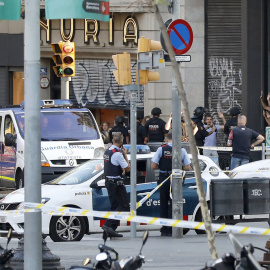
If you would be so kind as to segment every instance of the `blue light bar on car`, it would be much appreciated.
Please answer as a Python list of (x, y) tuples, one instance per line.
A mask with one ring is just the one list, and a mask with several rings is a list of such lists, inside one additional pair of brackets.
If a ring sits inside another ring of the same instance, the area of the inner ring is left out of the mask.
[[(150, 147), (147, 145), (136, 145), (137, 153), (138, 154), (147, 154), (151, 153)], [(131, 145), (127, 144), (126, 144), (123, 146), (127, 149), (127, 153), (130, 154)]]
[[(55, 100), (41, 100), (40, 103), (41, 108), (52, 108), (67, 107), (71, 107), (73, 104), (71, 100), (65, 99), (59, 99)], [(23, 108), (25, 107), (25, 102), (23, 101), (20, 106)]]

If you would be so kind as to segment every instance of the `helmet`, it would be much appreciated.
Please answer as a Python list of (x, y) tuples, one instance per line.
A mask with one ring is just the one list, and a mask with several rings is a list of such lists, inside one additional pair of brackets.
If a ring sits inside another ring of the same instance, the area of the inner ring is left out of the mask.
[(156, 107), (152, 109), (151, 114), (154, 115), (158, 115), (162, 114), (161, 109), (157, 107)]
[(204, 112), (205, 114), (206, 110), (204, 107), (196, 107), (193, 113), (195, 117), (196, 116), (197, 117), (201, 117), (202, 119)]
[(122, 123), (123, 125), (124, 121), (124, 117), (121, 116), (117, 116), (115, 122), (117, 124), (121, 124)]
[(241, 112), (240, 113), (240, 108), (238, 107), (232, 107), (230, 110), (230, 115), (235, 116), (240, 114)]

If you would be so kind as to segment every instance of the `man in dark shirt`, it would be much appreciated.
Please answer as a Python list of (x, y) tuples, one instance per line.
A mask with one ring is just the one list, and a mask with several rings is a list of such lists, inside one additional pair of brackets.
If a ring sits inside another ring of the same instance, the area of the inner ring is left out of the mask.
[(129, 143), (128, 136), (128, 132), (127, 128), (123, 126), (124, 121), (124, 117), (122, 116), (117, 116), (116, 121), (115, 119), (115, 124), (116, 124), (109, 132), (109, 137), (111, 142), (112, 142), (113, 136), (116, 134), (122, 134), (123, 136), (123, 143), (125, 144)]
[[(142, 119), (143, 121), (144, 115), (143, 117), (143, 112), (140, 111), (138, 112), (137, 113), (137, 145), (142, 145), (147, 144), (147, 140), (148, 140), (145, 127), (141, 124)], [(129, 139), (130, 142), (130, 135), (131, 133), (130, 126), (127, 127)]]
[(240, 114), (240, 110), (239, 107), (234, 107), (230, 109), (230, 112), (231, 118), (227, 120), (224, 126), (224, 132), (226, 135), (226, 140), (227, 140), (230, 133), (233, 128), (237, 127), (237, 123), (238, 115)]
[(147, 136), (148, 134), (148, 141), (151, 142), (162, 142), (164, 141), (164, 137), (168, 132), (165, 128), (166, 122), (159, 118), (162, 113), (160, 108), (156, 107), (152, 109), (151, 114), (154, 116), (148, 120), (145, 125)]
[(265, 138), (261, 135), (255, 131), (246, 127), (247, 118), (243, 115), (239, 116), (238, 117), (238, 125), (236, 128), (232, 129), (229, 135), (228, 141), (227, 145), (233, 147), (233, 151), (231, 161), (231, 170), (241, 165), (249, 163), (249, 159), (250, 149), (259, 144), (263, 142)]

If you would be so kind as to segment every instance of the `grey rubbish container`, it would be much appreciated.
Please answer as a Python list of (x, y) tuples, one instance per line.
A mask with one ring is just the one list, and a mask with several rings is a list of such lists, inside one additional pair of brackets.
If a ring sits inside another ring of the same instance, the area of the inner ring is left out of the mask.
[(244, 182), (244, 213), (248, 215), (249, 214), (254, 214), (252, 215), (259, 214), (269, 214), (270, 212), (270, 191), (269, 186), (270, 180), (267, 178), (255, 178), (251, 179), (246, 179), (242, 182)]
[(243, 186), (243, 180), (239, 179), (235, 180), (229, 179), (217, 179), (211, 180), (210, 187), (210, 202), (211, 216), (228, 215), (240, 215), (244, 214), (244, 209)]

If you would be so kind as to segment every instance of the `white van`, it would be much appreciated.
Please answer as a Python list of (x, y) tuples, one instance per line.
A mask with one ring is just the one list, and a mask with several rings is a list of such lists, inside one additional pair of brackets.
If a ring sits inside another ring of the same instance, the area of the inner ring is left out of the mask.
[[(40, 115), (41, 121), (41, 157), (42, 183), (47, 182), (57, 177), (72, 168), (90, 159), (99, 158), (103, 156), (104, 150), (104, 144), (96, 122), (91, 112), (85, 108), (72, 108), (72, 102), (69, 100), (43, 100), (41, 103)], [(0, 163), (0, 187), (19, 188), (24, 187), (24, 101), (20, 106), (11, 106), (0, 109), (0, 154), (1, 158)]]

